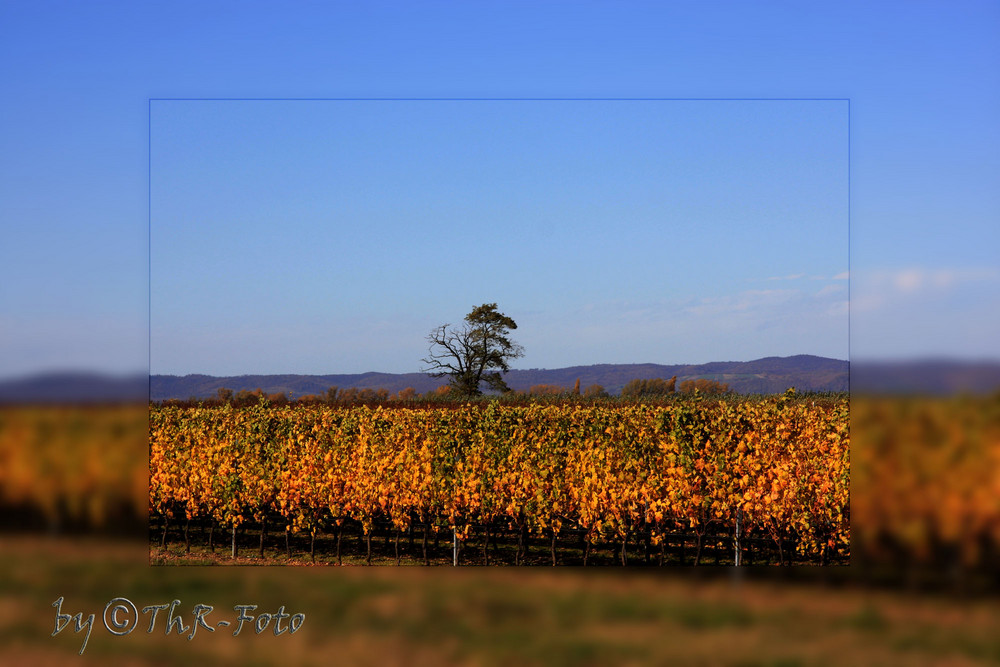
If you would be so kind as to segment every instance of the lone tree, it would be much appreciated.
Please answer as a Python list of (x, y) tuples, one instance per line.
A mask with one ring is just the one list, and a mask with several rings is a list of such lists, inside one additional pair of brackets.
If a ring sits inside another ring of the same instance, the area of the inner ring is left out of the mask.
[(509, 360), (523, 356), (523, 348), (509, 339), (509, 331), (517, 328), (516, 323), (509, 317), (497, 311), (497, 303), (476, 306), (465, 318), (465, 324), (459, 328), (452, 328), (447, 324), (437, 327), (426, 337), (429, 342), (429, 356), (422, 360), (427, 367), (423, 370), (435, 378), (450, 376), (449, 384), (456, 393), (463, 396), (473, 396), (481, 394), (480, 386), (483, 381), (492, 389), (502, 392), (511, 391), (500, 374), (509, 371)]

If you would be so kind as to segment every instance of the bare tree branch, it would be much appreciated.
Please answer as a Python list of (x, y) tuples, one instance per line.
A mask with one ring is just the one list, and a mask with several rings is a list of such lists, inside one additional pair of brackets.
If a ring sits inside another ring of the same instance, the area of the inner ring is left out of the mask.
[(480, 386), (484, 381), (493, 389), (500, 391), (510, 391), (500, 374), (509, 371), (509, 359), (523, 356), (523, 348), (508, 338), (509, 330), (516, 329), (517, 325), (511, 318), (497, 311), (495, 303), (477, 307), (465, 317), (466, 324), (460, 328), (452, 328), (447, 324), (437, 327), (428, 334), (429, 354), (421, 361), (427, 366), (422, 370), (435, 378), (451, 376), (450, 385), (462, 395), (475, 395), (481, 393)]

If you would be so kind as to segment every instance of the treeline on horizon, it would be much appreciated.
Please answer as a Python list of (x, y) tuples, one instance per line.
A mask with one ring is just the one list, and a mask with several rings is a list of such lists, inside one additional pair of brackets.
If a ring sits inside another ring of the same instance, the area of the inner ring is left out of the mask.
[[(265, 402), (270, 405), (397, 405), (411, 407), (419, 407), (427, 405), (458, 404), (498, 401), (514, 404), (539, 402), (654, 401), (693, 396), (732, 397), (738, 396), (727, 383), (702, 378), (677, 382), (677, 376), (669, 378), (635, 379), (627, 383), (618, 395), (609, 394), (601, 384), (592, 384), (582, 389), (579, 378), (572, 388), (553, 384), (536, 384), (525, 390), (514, 390), (500, 394), (486, 394), (472, 398), (458, 394), (449, 384), (421, 394), (411, 386), (393, 393), (386, 389), (329, 387), (325, 393), (289, 397), (286, 392), (267, 393), (261, 389), (234, 391), (224, 387), (218, 389), (216, 396), (208, 398), (164, 399), (150, 404), (166, 407), (205, 407), (229, 405), (238, 408), (255, 406)], [(826, 394), (832, 392), (808, 392)], [(751, 396), (738, 395), (744, 399)]]

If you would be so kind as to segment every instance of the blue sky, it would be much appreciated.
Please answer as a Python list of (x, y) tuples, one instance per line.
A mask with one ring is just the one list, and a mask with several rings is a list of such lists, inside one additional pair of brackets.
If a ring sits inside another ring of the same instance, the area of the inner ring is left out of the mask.
[[(0, 3), (0, 9), (0, 212), (6, 241), (0, 247), (0, 376), (70, 368), (178, 373), (417, 371), (430, 327), (459, 319), (475, 304), (495, 301), (518, 322), (524, 368), (610, 362), (682, 363), (804, 352), (846, 358), (846, 102), (463, 102), (181, 102), (177, 98), (850, 98), (850, 352), (852, 359), (927, 356), (998, 357), (1000, 172), (1000, 10), (996, 3), (715, 3), (364, 3)], [(478, 262), (471, 258), (500, 225), (505, 231)]]
[(848, 105), (846, 101), (183, 101), (157, 100), (152, 103), (151, 239), (152, 370), (169, 373), (312, 372), (417, 371), (426, 352), (425, 334), (441, 323), (458, 321), (477, 304), (495, 302), (517, 322), (527, 368), (615, 362), (736, 359), (809, 352), (847, 358), (848, 180)]

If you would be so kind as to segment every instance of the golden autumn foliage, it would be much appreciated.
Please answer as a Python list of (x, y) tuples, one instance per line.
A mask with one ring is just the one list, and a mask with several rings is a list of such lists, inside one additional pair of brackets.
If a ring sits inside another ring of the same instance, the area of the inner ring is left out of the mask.
[[(435, 521), (444, 529), (449, 518), (439, 509), (453, 479), (442, 464), (442, 447), (452, 440), (468, 444), (465, 465), (484, 474), (463, 477), (465, 485), (486, 483), (486, 496), (476, 487), (469, 496), (481, 513), (467, 520), (510, 519), (506, 511), (525, 509), (524, 523), (541, 526), (542, 517), (533, 518), (528, 491), (536, 472), (517, 478), (545, 449), (536, 443), (547, 434), (574, 464), (550, 476), (547, 487), (559, 503), (591, 503), (559, 524), (580, 530), (581, 522), (593, 528), (596, 538), (613, 538), (616, 518), (628, 509), (622, 485), (633, 474), (620, 463), (623, 452), (644, 441), (651, 448), (642, 454), (650, 463), (644, 488), (652, 494), (650, 521), (662, 531), (689, 514), (688, 525), (721, 510), (725, 517), (727, 502), (712, 494), (716, 470), (727, 485), (736, 478), (744, 509), (758, 514), (748, 537), (769, 537), (773, 528), (795, 530), (781, 521), (795, 514), (792, 498), (807, 495), (839, 497), (832, 470), (808, 460), (795, 433), (805, 427), (803, 442), (816, 446), (815, 427), (845, 429), (846, 398), (815, 400), (807, 396), (785, 401), (795, 408), (786, 415), (809, 415), (779, 423), (778, 397), (741, 403), (739, 398), (693, 400), (678, 396), (662, 407), (604, 403), (592, 406), (497, 406), (488, 420), (485, 409), (442, 405), (407, 416), (404, 409), (382, 410), (376, 423), (399, 423), (390, 431), (411, 430), (404, 475), (393, 477), (381, 521), (410, 504), (414, 521)], [(203, 517), (224, 512), (218, 504), (235, 494), (237, 484), (279, 484), (271, 515), (301, 513), (300, 523), (313, 519), (302, 508), (312, 504), (316, 522), (329, 522), (331, 516), (355, 516), (350, 502), (358, 438), (347, 426), (374, 418), (376, 410), (325, 405), (258, 409), (259, 398), (252, 408), (193, 408), (130, 406), (8, 406), (0, 409), (0, 513), (6, 525), (46, 531), (74, 527), (102, 530), (118, 525), (124, 511), (141, 520), (155, 504), (154, 517), (187, 509), (186, 493), (201, 499), (191, 505)], [(1000, 477), (1000, 394), (980, 397), (854, 397), (851, 401), (850, 471), (851, 553), (858, 562), (994, 569), (1000, 546)], [(294, 434), (295, 447), (284, 453), (288, 465), (258, 464), (257, 482), (235, 454), (258, 440), (264, 450), (276, 448), (267, 433), (279, 425)], [(679, 450), (714, 433), (713, 444), (686, 469)], [(375, 432), (381, 447), (405, 447), (381, 425)], [(650, 488), (650, 473), (658, 480), (687, 480), (685, 489), (674, 482)], [(795, 443), (794, 452), (766, 444), (775, 440)], [(504, 465), (483, 471), (486, 453)], [(727, 464), (724, 454), (734, 441), (738, 458)], [(561, 497), (550, 482), (560, 479), (570, 493)], [(831, 445), (844, 448), (843, 434), (832, 433)], [(200, 462), (186, 477), (178, 465)], [(401, 502), (403, 488), (423, 491)], [(148, 472), (166, 476), (150, 488)], [(801, 460), (814, 481), (798, 476)], [(160, 427), (147, 430), (147, 415)], [(214, 456), (219, 466), (206, 472)], [(738, 463), (743, 471), (724, 469)]]
[(1000, 545), (1000, 392), (990, 397), (958, 396), (937, 398), (915, 397), (861, 397), (852, 403), (852, 429), (858, 433), (854, 463), (856, 492), (852, 504), (857, 520), (856, 536), (864, 546), (864, 561), (883, 562), (895, 559), (895, 554), (905, 553), (910, 564), (945, 564), (950, 568), (987, 567), (995, 572)]
[(106, 531), (124, 527), (117, 524), (141, 521), (147, 514), (148, 499), (146, 442), (147, 410), (143, 405), (79, 406), (41, 406), (7, 406), (0, 408), (0, 512), (7, 520), (19, 515), (28, 523), (41, 520), (49, 532), (56, 532), (70, 526)]
[(565, 526), (584, 532), (588, 541), (624, 540), (641, 530), (657, 544), (666, 534), (686, 531), (701, 535), (710, 526), (727, 529), (740, 519), (743, 532), (794, 540), (801, 557), (821, 560), (849, 555), (849, 443), (846, 399), (813, 405), (784, 397), (738, 402), (679, 401), (669, 405), (490, 405), (416, 409), (259, 405), (250, 409), (153, 407), (150, 417), (150, 512), (158, 517), (209, 518), (231, 527), (277, 515), (291, 530), (309, 532), (350, 519), (369, 532), (374, 522), (388, 520), (401, 531), (418, 522), (454, 529), (462, 540), (473, 525), (506, 525), (508, 529), (557, 536)]

